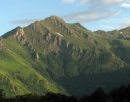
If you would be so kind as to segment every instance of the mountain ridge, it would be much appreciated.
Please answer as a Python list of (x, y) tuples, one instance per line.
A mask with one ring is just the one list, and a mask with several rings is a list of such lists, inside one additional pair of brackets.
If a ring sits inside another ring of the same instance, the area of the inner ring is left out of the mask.
[[(122, 38), (118, 38), (117, 33), (113, 32), (109, 32), (116, 36), (112, 37), (106, 36), (106, 32), (93, 32), (85, 28), (79, 23), (70, 24), (66, 22), (60, 18), (56, 16), (51, 16), (43, 20), (34, 22), (28, 26), (23, 28), (22, 27), (18, 27), (12, 30), (1, 36), (0, 41), (0, 71), (1, 75), (0, 79), (6, 81), (0, 86), (4, 89), (7, 96), (14, 96), (20, 94), (24, 94), (32, 92), (43, 94), (49, 91), (57, 93), (72, 94), (77, 96), (82, 95), (86, 93), (91, 93), (99, 85), (104, 86), (109, 92), (109, 90), (122, 84), (128, 84), (130, 72), (129, 65), (130, 65), (129, 61), (130, 41), (127, 39)], [(122, 29), (121, 31), (128, 35), (128, 29)], [(112, 79), (109, 77), (106, 75), (116, 77)], [(127, 78), (126, 82), (123, 78)], [(104, 75), (106, 79), (103, 78)], [(1, 80), (1, 85), (3, 82)]]

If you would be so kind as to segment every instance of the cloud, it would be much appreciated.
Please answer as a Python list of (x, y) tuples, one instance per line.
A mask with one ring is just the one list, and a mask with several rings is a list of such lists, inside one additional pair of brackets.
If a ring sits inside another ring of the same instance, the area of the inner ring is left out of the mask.
[(130, 20), (129, 20), (127, 21), (126, 21), (122, 23), (117, 26), (117, 29), (125, 28), (129, 26), (130, 26)]
[(62, 2), (67, 3), (73, 3), (77, 0), (62, 0)]
[(90, 0), (81, 0), (80, 4), (82, 5), (88, 2)]
[(120, 6), (122, 6), (128, 8), (130, 7), (130, 4), (124, 3)]
[(128, 1), (130, 0), (81, 0), (80, 3), (81, 4), (88, 4), (88, 2), (91, 6), (95, 6), (102, 7), (103, 6), (104, 7), (108, 6), (107, 7), (109, 6), (118, 5)]
[(23, 25), (32, 23), (36, 21), (38, 19), (24, 19), (22, 20), (15, 20), (10, 22), (13, 24), (23, 24)]
[[(79, 0), (79, 6), (86, 6), (86, 9), (84, 11), (74, 12), (67, 15), (62, 16), (62, 18), (66, 20), (66, 21), (77, 22), (89, 22), (101, 20), (107, 19), (115, 16), (120, 14), (121, 12), (118, 7), (124, 3), (124, 2), (128, 2), (130, 0)], [(64, 0), (66, 1), (68, 0)], [(73, 0), (75, 1), (77, 0)]]
[(123, 0), (98, 0), (98, 3), (96, 0), (96, 4), (99, 4), (103, 6), (110, 6), (117, 5), (123, 2)]
[(109, 11), (92, 11), (94, 12), (90, 11), (85, 11), (87, 12), (78, 12), (66, 15), (62, 17), (64, 19), (68, 21), (78, 22), (82, 23), (81, 22), (87, 23), (85, 22), (90, 22), (100, 20), (109, 18), (117, 15), (120, 14), (121, 11), (117, 11), (113, 12)]
[(113, 29), (112, 30), (116, 28), (114, 28), (109, 26), (103, 25), (99, 25), (101, 26), (109, 29)]

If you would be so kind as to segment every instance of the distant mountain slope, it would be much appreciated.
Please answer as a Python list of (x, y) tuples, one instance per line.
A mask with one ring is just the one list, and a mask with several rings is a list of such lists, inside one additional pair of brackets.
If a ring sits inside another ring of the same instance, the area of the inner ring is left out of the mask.
[[(124, 39), (119, 39), (119, 35), (114, 31), (110, 32), (106, 32), (102, 31), (93, 32), (85, 28), (79, 23), (69, 24), (60, 18), (56, 16), (51, 16), (42, 21), (37, 21), (24, 28), (18, 27), (7, 33), (3, 35), (0, 39), (0, 78), (1, 88), (4, 89), (7, 96), (14, 96), (18, 94), (24, 94), (32, 92), (43, 94), (49, 91), (58, 93), (71, 94), (79, 96), (84, 94), (93, 92), (99, 85), (103, 86), (105, 89), (109, 90), (122, 84), (128, 84), (130, 80), (129, 75), (130, 77), (130, 72), (129, 68), (130, 62), (129, 56), (130, 48), (130, 41), (125, 37), (129, 37), (128, 34), (129, 31), (128, 28), (116, 32), (120, 32), (125, 33)], [(115, 36), (106, 36), (110, 34)]]
[(114, 38), (121, 39), (130, 40), (130, 26), (119, 30), (115, 30), (106, 32), (101, 30), (96, 31), (94, 32), (100, 35)]

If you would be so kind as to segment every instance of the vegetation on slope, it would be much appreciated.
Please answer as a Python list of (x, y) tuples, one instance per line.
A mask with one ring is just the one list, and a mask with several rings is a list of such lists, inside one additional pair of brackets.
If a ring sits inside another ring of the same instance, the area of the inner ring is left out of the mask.
[[(117, 33), (113, 32), (107, 32), (100, 31), (96, 32), (92, 32), (88, 30), (78, 23), (70, 24), (65, 23), (63, 20), (56, 16), (52, 16), (41, 21), (37, 21), (30, 25), (24, 28), (18, 27), (7, 33), (3, 35), (0, 39), (0, 70), (1, 78), (0, 76), (1, 83), (0, 87), (4, 89), (5, 94), (10, 97), (11, 96), (20, 95), (29, 93), (33, 92), (37, 93), (44, 94), (49, 91), (50, 92), (69, 94), (80, 96), (86, 93), (86, 92), (90, 93), (99, 86), (103, 86), (107, 91), (122, 84), (127, 84), (130, 80), (130, 71), (129, 67), (130, 63), (129, 58), (130, 43), (129, 39), (121, 38), (117, 37)], [(115, 32), (122, 32), (126, 34), (128, 38), (128, 29), (120, 30)], [(109, 33), (114, 36), (107, 36)]]
[(46, 93), (46, 95), (33, 94), (31, 93), (32, 94), (27, 94), (23, 95), (10, 98), (6, 98), (2, 90), (0, 90), (0, 101), (3, 102), (33, 102), (31, 101), (36, 102), (129, 102), (130, 100), (130, 85), (127, 86), (123, 85), (118, 88), (116, 88), (112, 90), (109, 92), (104, 91), (104, 90), (100, 85), (93, 93), (89, 94), (86, 94), (80, 97), (79, 98), (72, 95), (70, 96), (71, 95), (66, 95), (59, 93), (49, 93), (51, 92)]

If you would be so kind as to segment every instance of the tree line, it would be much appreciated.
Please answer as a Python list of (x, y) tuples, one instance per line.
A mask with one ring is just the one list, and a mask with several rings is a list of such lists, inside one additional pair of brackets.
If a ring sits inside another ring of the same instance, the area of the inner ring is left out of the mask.
[(0, 89), (0, 102), (130, 102), (130, 84), (127, 86), (123, 85), (118, 88), (116, 88), (112, 90), (109, 92), (105, 92), (101, 86), (98, 87), (93, 93), (84, 95), (82, 97), (78, 97), (66, 95), (58, 93), (53, 93), (49, 92), (44, 95), (33, 94), (33, 93), (23, 95), (10, 98), (6, 97), (5, 94), (4, 94), (2, 89)]

